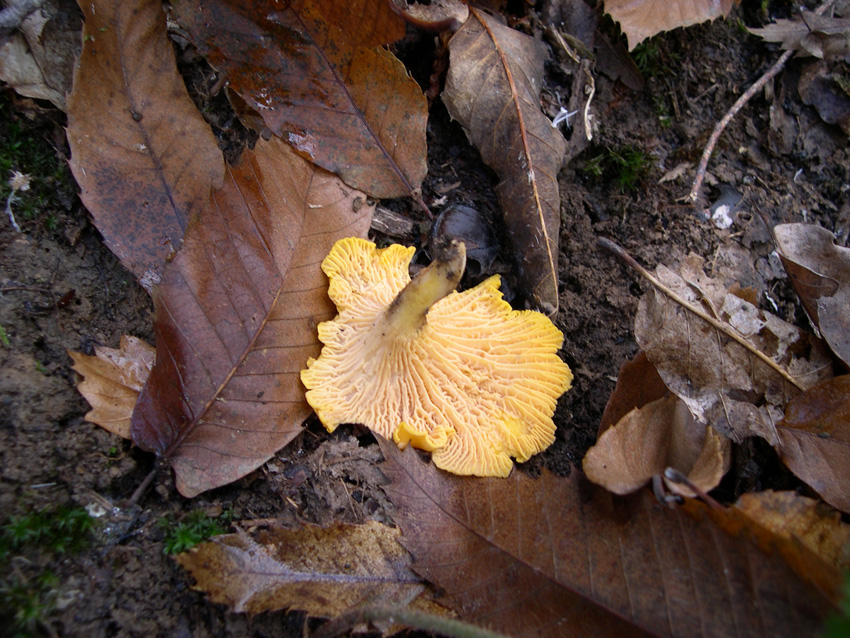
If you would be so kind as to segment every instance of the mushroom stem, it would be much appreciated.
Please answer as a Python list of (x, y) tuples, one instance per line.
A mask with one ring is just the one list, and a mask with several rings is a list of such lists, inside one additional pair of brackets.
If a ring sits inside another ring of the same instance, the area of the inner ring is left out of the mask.
[(401, 291), (389, 306), (384, 317), (386, 330), (381, 331), (384, 336), (404, 336), (413, 334), (423, 325), (427, 313), (432, 305), (455, 290), (464, 272), (466, 261), (466, 252), (464, 243), (453, 239), (450, 246), (427, 267), (418, 273)]

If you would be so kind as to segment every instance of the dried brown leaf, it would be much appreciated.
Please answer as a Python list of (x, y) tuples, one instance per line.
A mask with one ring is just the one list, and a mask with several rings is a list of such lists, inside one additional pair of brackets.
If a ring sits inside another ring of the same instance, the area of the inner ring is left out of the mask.
[(796, 538), (829, 564), (839, 569), (846, 569), (850, 564), (850, 526), (842, 522), (840, 513), (820, 501), (802, 496), (794, 492), (779, 492), (767, 490), (762, 492), (744, 493), (734, 506), (764, 527), (785, 538)]
[(85, 18), (83, 50), (68, 103), (68, 138), (72, 154), (70, 167), (82, 190), (81, 197), (109, 247), (148, 290), (158, 281), (166, 259), (179, 247), (186, 227), (194, 212), (208, 200), (210, 188), (221, 184), (224, 169), (222, 155), (210, 129), (196, 109), (178, 73), (161, 3), (157, 0), (135, 0), (119, 3), (103, 0), (81, 3)]
[(307, 359), (319, 355), (317, 324), (334, 316), (334, 308), (327, 296), (327, 281), (319, 265), (337, 238), (366, 235), (373, 209), (363, 194), (346, 187), (339, 179), (299, 157), (283, 142), (275, 138), (244, 154), (239, 164), (227, 170), (225, 182), (186, 233), (184, 247), (167, 267), (155, 297), (157, 361), (133, 414), (131, 433), (136, 444), (169, 459), (175, 470), (178, 490), (187, 497), (232, 481), (257, 468), (300, 432), (302, 421), (311, 413), (298, 377)]
[(654, 400), (662, 398), (669, 393), (667, 388), (654, 366), (648, 359), (643, 351), (639, 351), (632, 360), (626, 361), (621, 365), (616, 385), (607, 403), (600, 422), (598, 436), (619, 421), (634, 408), (640, 408)]
[(478, 10), (470, 9), (470, 18), (449, 42), (450, 64), (443, 99), (451, 116), (462, 124), (470, 140), (479, 150), (483, 160), (501, 177), (497, 191), (520, 272), (531, 306), (551, 315), (558, 309), (558, 250), (560, 215), (560, 198), (557, 178), (566, 150), (566, 141), (541, 111), (539, 101), (546, 50), (542, 43), (505, 26)]
[(448, 476), (410, 450), (400, 453), (392, 443), (381, 442), (386, 461), (382, 467), (392, 483), (384, 489), (397, 507), (394, 517), (403, 532), (402, 542), (414, 556), (413, 570), (446, 592), (444, 599), (463, 619), (515, 636), (634, 636), (650, 634), (680, 636), (818, 636), (823, 618), (833, 609), (841, 575), (799, 543), (791, 542), (758, 526), (734, 509), (714, 510), (693, 499), (673, 510), (655, 501), (646, 489), (628, 497), (616, 497), (588, 483), (576, 469), (565, 479), (546, 472), (537, 480), (517, 471), (505, 480)]
[(791, 401), (787, 407), (784, 418), (777, 426), (781, 445), (779, 449), (782, 460), (796, 475), (812, 487), (831, 505), (844, 512), (850, 512), (850, 424), (850, 375), (844, 375), (823, 382)]
[(176, 557), (177, 562), (196, 579), (195, 590), (205, 592), (213, 602), (227, 605), (234, 612), (257, 613), (287, 609), (304, 611), (313, 616), (332, 617), (365, 603), (406, 606), (424, 590), (423, 582), (410, 570), (411, 556), (398, 542), (400, 530), (371, 520), (361, 525), (335, 524), (327, 528), (305, 525), (295, 529), (274, 528), (260, 531), (252, 536), (245, 532), (220, 536)]
[[(788, 401), (799, 393), (799, 389), (748, 350), (658, 290), (653, 289), (641, 298), (635, 322), (635, 338), (670, 390), (686, 403), (694, 417), (737, 441), (750, 436), (761, 436), (774, 445), (778, 442), (775, 427)], [(800, 330), (731, 293), (718, 282), (703, 273), (703, 259), (692, 254), (680, 267), (679, 275), (662, 265), (655, 270), (657, 278), (686, 301), (699, 307), (774, 361), (800, 386), (806, 389), (831, 374), (828, 356), (813, 344), (809, 345)]]
[(822, 227), (810, 224), (782, 224), (773, 228), (780, 256), (794, 288), (811, 319), (833, 351), (842, 360), (850, 366), (850, 250), (836, 245), (833, 234)]
[(850, 18), (841, 18), (833, 16), (823, 16), (811, 11), (804, 10), (801, 17), (790, 19), (781, 19), (764, 27), (747, 29), (753, 34), (769, 42), (780, 42), (784, 50), (795, 50), (818, 58), (829, 59), (842, 58), (850, 54)]
[(661, 32), (692, 25), (726, 16), (739, 0), (671, 0), (664, 2), (657, 0), (604, 0), (605, 11), (619, 24), (623, 32), (627, 36), (630, 50), (635, 48), (640, 42)]
[(130, 438), (130, 420), (139, 394), (147, 379), (154, 364), (155, 356), (155, 349), (139, 338), (124, 335), (120, 340), (119, 349), (95, 347), (95, 357), (68, 351), (74, 362), (73, 369), (85, 378), (77, 384), (77, 388), (93, 408), (85, 416), (86, 420), (124, 438)]
[(419, 187), (427, 171), (425, 130), (427, 107), (423, 93), (398, 59), (380, 46), (404, 36), (404, 22), (391, 10), (388, 0), (354, 0), (342, 3), (331, 0), (304, 0), (288, 3), (266, 0), (235, 3), (224, 0), (180, 0), (174, 3), (175, 15), (214, 67), (227, 74), (229, 86), (260, 116), (271, 131), (287, 140), (305, 157), (340, 176), (348, 184), (378, 198), (406, 196)]
[[(685, 404), (675, 397), (669, 395), (631, 411), (615, 425), (604, 432), (596, 443), (587, 453), (583, 461), (583, 470), (590, 480), (617, 494), (628, 494), (639, 489), (651, 481), (654, 476), (662, 476), (666, 468), (671, 467), (678, 470), (688, 477), (690, 481), (704, 492), (708, 492), (719, 484), (729, 467), (731, 458), (729, 440), (719, 435), (711, 428), (694, 420)], [(684, 485), (667, 482), (669, 490), (687, 497), (696, 495)]]

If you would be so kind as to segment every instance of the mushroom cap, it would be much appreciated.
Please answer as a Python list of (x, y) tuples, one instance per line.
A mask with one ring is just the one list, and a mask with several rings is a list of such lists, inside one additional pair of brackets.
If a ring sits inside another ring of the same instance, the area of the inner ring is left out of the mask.
[(329, 294), (340, 312), (334, 320), (319, 324), (319, 338), (324, 345), (319, 359), (310, 359), (301, 374), (307, 399), (329, 432), (342, 423), (359, 423), (403, 446), (407, 444), (432, 452), (436, 466), (459, 475), (507, 476), (513, 467), (512, 456), (522, 463), (554, 442), (553, 414), (558, 397), (571, 387), (571, 369), (556, 355), (564, 337), (547, 317), (536, 311), (514, 311), (499, 292), (500, 277), (493, 276), (466, 292), (452, 292), (430, 306), (424, 321), (404, 334), (388, 337), (384, 319), (388, 307), (410, 280), (408, 267), (415, 249), (396, 245), (377, 250), (374, 244), (356, 237), (339, 240), (321, 265), (330, 279)]

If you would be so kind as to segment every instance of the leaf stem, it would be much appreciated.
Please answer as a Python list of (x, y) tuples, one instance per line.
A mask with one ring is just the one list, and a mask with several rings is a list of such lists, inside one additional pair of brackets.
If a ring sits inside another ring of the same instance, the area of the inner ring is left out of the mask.
[(807, 389), (802, 385), (775, 361), (763, 353), (732, 329), (689, 302), (659, 281), (655, 276), (642, 266), (618, 244), (604, 237), (597, 238), (597, 244), (614, 254), (648, 280), (652, 285), (671, 299), (709, 324), (730, 338), (750, 352), (775, 371), (786, 380), (801, 391)]
[(375, 605), (361, 607), (344, 613), (322, 626), (313, 634), (313, 638), (334, 638), (348, 631), (357, 624), (379, 621), (401, 624), (409, 628), (421, 631), (427, 631), (453, 638), (508, 638), (504, 635), (454, 619), (403, 607)]

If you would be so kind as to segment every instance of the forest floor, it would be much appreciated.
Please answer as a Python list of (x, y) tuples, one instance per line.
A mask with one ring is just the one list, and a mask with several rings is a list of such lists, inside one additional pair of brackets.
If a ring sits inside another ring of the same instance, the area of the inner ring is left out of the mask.
[[(314, 418), (301, 435), (262, 468), (235, 483), (187, 501), (176, 492), (170, 473), (163, 473), (134, 509), (121, 506), (153, 467), (155, 458), (83, 419), (89, 406), (77, 391), (68, 350), (92, 353), (93, 346), (117, 347), (121, 335), (131, 334), (152, 342), (151, 299), (104, 245), (79, 199), (69, 170), (63, 113), (4, 90), (0, 94), (0, 161), (3, 205), (10, 192), (5, 184), (13, 169), (32, 176), (33, 188), (12, 206), (23, 232), (15, 231), (5, 215), (0, 218), (0, 520), (7, 538), (12, 523), (39, 511), (58, 518), (77, 505), (98, 516), (79, 549), (65, 552), (25, 542), (0, 548), (10, 567), (4, 582), (4, 613), (31, 612), (33, 634), (71, 636), (301, 636), (306, 621), (301, 614), (276, 613), (250, 618), (207, 603), (184, 572), (164, 551), (171, 527), (199, 509), (227, 530), (229, 519), (278, 519), (285, 525), (388, 518), (388, 504), (378, 484), (380, 453), (370, 434), (344, 426), (329, 435)], [(796, 86), (804, 62), (793, 59), (766, 92), (760, 92), (730, 124), (710, 162), (706, 202), (733, 202), (733, 224), (723, 230), (691, 205), (678, 202), (690, 190), (694, 167), (666, 182), (660, 179), (682, 163), (695, 165), (714, 126), (732, 104), (779, 56), (778, 49), (745, 32), (746, 15), (739, 7), (729, 19), (657, 36), (640, 54), (645, 86), (634, 91), (598, 72), (592, 109), (598, 125), (594, 140), (561, 171), (560, 310), (554, 321), (566, 338), (561, 354), (575, 373), (574, 387), (557, 404), (557, 442), (516, 471), (569, 473), (595, 441), (598, 424), (622, 363), (638, 352), (631, 325), (646, 283), (597, 244), (597, 237), (613, 238), (645, 266), (672, 265), (692, 251), (703, 257), (711, 275), (758, 289), (761, 307), (803, 327), (807, 320), (776, 257), (768, 227), (781, 222), (814, 222), (832, 231), (844, 246), (850, 229), (848, 137), (801, 102)], [(497, 181), (438, 100), (432, 106), (428, 137), (430, 170), (423, 192), (492, 213), (498, 209), (493, 189)], [(713, 495), (727, 503), (745, 491), (799, 486), (768, 445), (749, 441), (737, 449), (730, 473)], [(545, 89), (552, 100), (565, 93), (569, 80), (551, 64)], [(490, 271), (510, 271), (510, 246), (502, 239), (503, 250)]]

